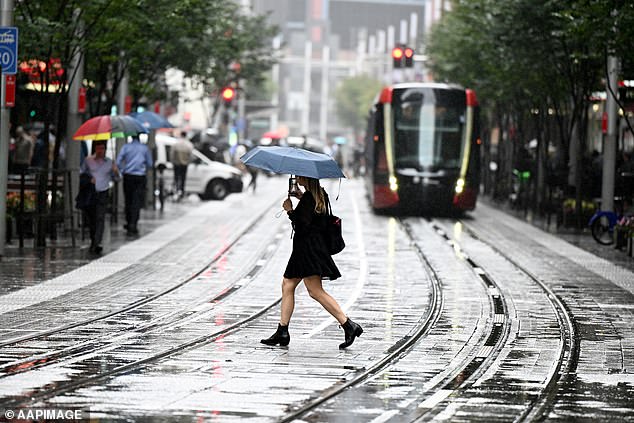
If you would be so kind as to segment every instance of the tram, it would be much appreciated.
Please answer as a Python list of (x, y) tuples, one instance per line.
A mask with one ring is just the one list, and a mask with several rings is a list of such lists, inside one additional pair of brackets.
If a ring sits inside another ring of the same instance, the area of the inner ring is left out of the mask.
[(402, 210), (411, 213), (457, 212), (473, 210), (476, 206), (480, 177), (480, 128), (477, 98), (474, 91), (451, 84), (427, 83), (403, 83), (386, 87), (378, 94), (369, 115), (365, 139), (366, 185), (371, 206), (376, 211)]

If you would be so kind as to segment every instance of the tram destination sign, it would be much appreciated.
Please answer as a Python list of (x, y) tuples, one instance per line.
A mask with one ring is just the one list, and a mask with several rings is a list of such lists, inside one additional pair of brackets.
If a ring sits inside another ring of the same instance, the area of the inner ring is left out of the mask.
[(17, 73), (17, 61), (18, 35), (18, 31), (17, 27), (0, 27), (0, 65), (2, 70), (2, 74), (13, 75)]

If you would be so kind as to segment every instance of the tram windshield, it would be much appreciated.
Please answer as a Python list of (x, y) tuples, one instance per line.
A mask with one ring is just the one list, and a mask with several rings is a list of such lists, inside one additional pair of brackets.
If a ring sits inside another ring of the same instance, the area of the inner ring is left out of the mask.
[(445, 91), (430, 89), (409, 89), (401, 92), (394, 102), (395, 136), (395, 163), (397, 168), (436, 169), (460, 168), (465, 126), (465, 116), (466, 110), (464, 92), (459, 90)]

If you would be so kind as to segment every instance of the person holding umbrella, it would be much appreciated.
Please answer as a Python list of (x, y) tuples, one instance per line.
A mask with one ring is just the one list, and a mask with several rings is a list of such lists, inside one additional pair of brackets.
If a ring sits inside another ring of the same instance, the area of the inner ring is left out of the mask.
[(133, 236), (138, 235), (138, 222), (140, 215), (140, 211), (144, 202), (146, 186), (146, 173), (153, 165), (153, 160), (150, 151), (145, 144), (142, 144), (137, 136), (133, 136), (132, 141), (124, 145), (117, 156), (116, 164), (123, 174), (123, 178), (125, 203), (125, 213), (126, 223), (124, 226), (128, 236)]
[(124, 177), (125, 209), (127, 235), (138, 235), (137, 225), (140, 209), (143, 203), (145, 191), (146, 170), (152, 166), (153, 162), (149, 149), (145, 145), (140, 143), (138, 136), (142, 133), (148, 132), (141, 122), (130, 116), (99, 115), (89, 119), (80, 126), (72, 137), (76, 140), (85, 140), (102, 141), (114, 138), (123, 138), (132, 137), (133, 141), (123, 146), (117, 158), (116, 163), (118, 169), (123, 171)]
[(114, 179), (117, 181), (120, 175), (117, 167), (112, 160), (106, 157), (106, 143), (103, 141), (93, 142), (94, 154), (85, 158), (80, 168), (80, 173), (90, 178), (90, 184), (94, 184), (94, 197), (88, 206), (84, 209), (87, 217), (91, 241), (90, 250), (91, 253), (99, 254), (103, 251), (101, 244), (104, 231), (106, 210), (108, 206), (110, 182)]
[[(314, 299), (339, 322), (345, 333), (345, 341), (339, 345), (340, 350), (349, 347), (363, 332), (362, 327), (348, 318), (335, 299), (323, 289), (322, 279), (337, 280), (341, 275), (328, 250), (324, 236), (329, 199), (327, 194), (320, 184), (318, 177), (340, 177), (344, 176), (332, 158), (327, 155), (290, 147), (257, 147), (241, 158), (245, 164), (278, 173), (304, 174), (309, 176), (297, 176), (297, 185), (305, 188), (303, 192), (293, 183), (289, 188), (289, 197), (284, 200), (282, 207), (287, 213), (294, 231), (292, 252), (283, 276), (280, 320), (276, 332), (268, 338), (260, 340), (262, 344), (286, 346), (291, 342), (288, 327), (295, 307), (295, 289), (303, 281), (310, 295)], [(293, 210), (290, 194), (300, 199), (297, 207)]]

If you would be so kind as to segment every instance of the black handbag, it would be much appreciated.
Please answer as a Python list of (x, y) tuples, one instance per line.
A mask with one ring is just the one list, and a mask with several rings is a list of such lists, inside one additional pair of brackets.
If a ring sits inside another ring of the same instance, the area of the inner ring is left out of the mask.
[(95, 185), (91, 181), (91, 175), (86, 173), (81, 173), (80, 178), (79, 191), (75, 199), (75, 208), (82, 210), (87, 209), (95, 205), (97, 200)]
[(329, 199), (326, 198), (328, 209), (328, 213), (326, 216), (326, 224), (324, 234), (327, 248), (330, 255), (334, 255), (342, 251), (345, 247), (345, 243), (342, 234), (342, 221), (340, 217), (333, 215), (331, 205)]

